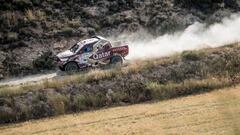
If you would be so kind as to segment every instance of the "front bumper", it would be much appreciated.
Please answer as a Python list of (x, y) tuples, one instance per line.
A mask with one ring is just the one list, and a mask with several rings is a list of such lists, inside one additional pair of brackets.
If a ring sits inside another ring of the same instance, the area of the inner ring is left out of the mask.
[(64, 66), (66, 62), (66, 61), (61, 60), (59, 57), (56, 57), (55, 60), (58, 67), (64, 67)]

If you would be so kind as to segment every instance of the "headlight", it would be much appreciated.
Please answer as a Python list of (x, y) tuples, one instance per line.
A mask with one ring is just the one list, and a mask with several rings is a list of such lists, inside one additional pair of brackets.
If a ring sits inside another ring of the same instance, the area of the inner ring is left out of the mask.
[(64, 61), (62, 62), (68, 61), (69, 58), (60, 58), (60, 61)]

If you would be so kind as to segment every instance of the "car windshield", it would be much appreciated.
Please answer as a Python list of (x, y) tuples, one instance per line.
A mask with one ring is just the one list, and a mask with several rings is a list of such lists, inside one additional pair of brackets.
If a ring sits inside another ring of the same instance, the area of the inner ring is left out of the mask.
[(73, 45), (70, 49), (71, 52), (76, 53), (76, 52), (79, 48), (80, 46), (78, 44), (74, 44), (76, 45)]

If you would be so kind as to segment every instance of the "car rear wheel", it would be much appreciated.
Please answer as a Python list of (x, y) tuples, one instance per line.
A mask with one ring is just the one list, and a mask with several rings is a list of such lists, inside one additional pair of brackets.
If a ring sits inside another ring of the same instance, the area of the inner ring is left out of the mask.
[(66, 64), (65, 69), (65, 71), (70, 72), (78, 71), (79, 67), (78, 67), (77, 63), (73, 62), (68, 62), (70, 63)]
[(115, 67), (120, 66), (122, 65), (123, 61), (122, 57), (117, 55), (118, 56), (113, 56), (111, 59), (110, 64)]

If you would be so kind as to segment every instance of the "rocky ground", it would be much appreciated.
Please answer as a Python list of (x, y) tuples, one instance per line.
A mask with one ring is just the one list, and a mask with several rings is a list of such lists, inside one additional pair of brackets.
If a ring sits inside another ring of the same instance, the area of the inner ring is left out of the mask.
[(121, 33), (126, 32), (136, 32), (138, 29), (143, 28), (155, 36), (173, 32), (179, 30), (181, 30), (197, 21), (201, 22), (205, 22), (209, 24), (221, 21), (222, 17), (229, 16), (231, 13), (239, 11), (239, 0), (164, 0), (160, 1), (156, 0), (120, 0), (116, 1), (104, 0), (45, 0), (0, 0), (1, 3), (0, 8), (0, 77), (7, 76), (36, 73), (45, 70), (49, 70), (54, 68), (51, 58), (53, 52), (57, 52), (66, 48), (76, 42), (81, 38), (88, 37), (96, 34), (106, 36), (116, 36)]

